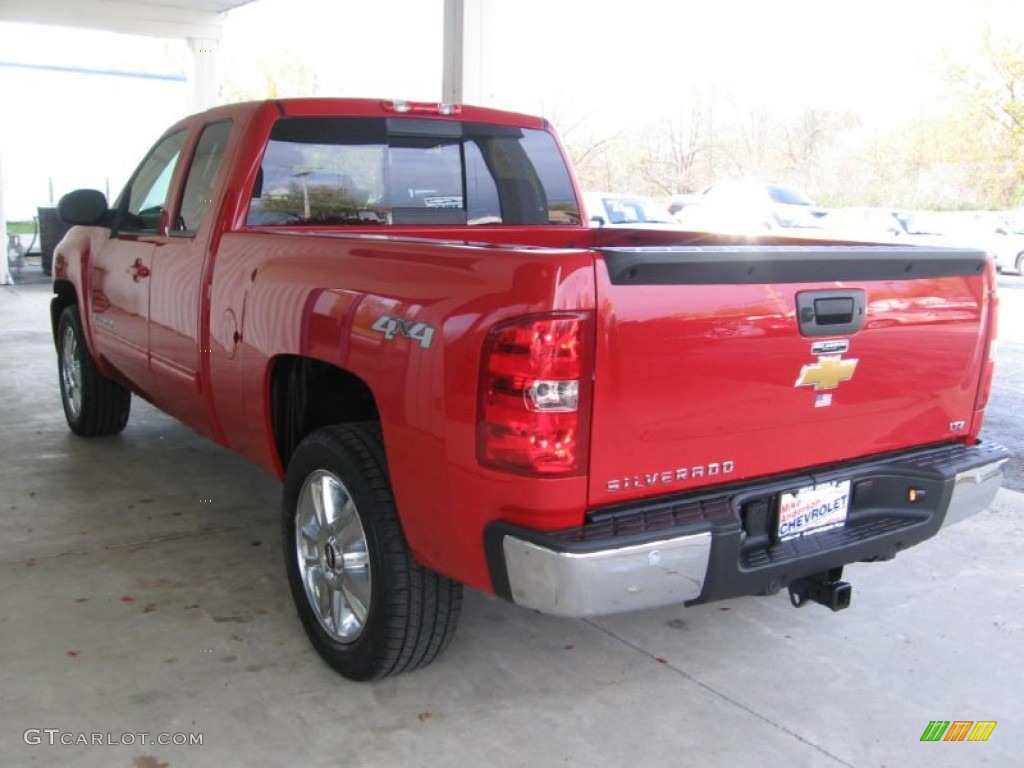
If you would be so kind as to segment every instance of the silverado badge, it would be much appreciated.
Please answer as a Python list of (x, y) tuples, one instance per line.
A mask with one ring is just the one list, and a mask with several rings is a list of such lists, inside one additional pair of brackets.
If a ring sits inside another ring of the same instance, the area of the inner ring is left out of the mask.
[(804, 365), (794, 386), (799, 387), (812, 385), (815, 391), (836, 389), (840, 383), (852, 379), (858, 362), (856, 358), (844, 359), (838, 355), (827, 355), (819, 357), (816, 363)]

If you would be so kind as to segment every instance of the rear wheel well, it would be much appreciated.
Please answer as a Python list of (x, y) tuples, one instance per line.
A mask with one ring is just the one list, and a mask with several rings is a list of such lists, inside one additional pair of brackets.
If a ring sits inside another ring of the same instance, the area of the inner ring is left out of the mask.
[(270, 382), (270, 405), (275, 444), (282, 467), (286, 468), (300, 442), (308, 435), (325, 426), (352, 422), (379, 421), (379, 412), (371, 391), (364, 381), (350, 372), (319, 360), (291, 355), (283, 355), (275, 360)]

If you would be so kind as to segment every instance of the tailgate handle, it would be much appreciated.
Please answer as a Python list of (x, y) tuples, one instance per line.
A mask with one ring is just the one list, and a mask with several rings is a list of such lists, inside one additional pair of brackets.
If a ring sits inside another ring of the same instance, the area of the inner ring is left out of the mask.
[(865, 291), (858, 289), (845, 290), (808, 291), (798, 292), (796, 296), (797, 314), (801, 335), (811, 337), (855, 334), (862, 327), (865, 317)]

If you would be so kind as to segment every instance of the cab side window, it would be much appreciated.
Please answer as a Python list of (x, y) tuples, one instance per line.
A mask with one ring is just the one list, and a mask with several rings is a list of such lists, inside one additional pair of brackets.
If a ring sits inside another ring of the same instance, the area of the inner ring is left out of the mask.
[(183, 146), (187, 136), (187, 130), (181, 130), (162, 139), (151, 151), (133, 177), (127, 190), (128, 200), (121, 223), (121, 230), (132, 232), (154, 233), (158, 231), (163, 217), (166, 211), (169, 188)]
[(213, 203), (212, 196), (216, 180), (231, 130), (231, 120), (226, 120), (210, 124), (204, 128), (197, 145), (189, 170), (181, 202), (178, 220), (174, 229), (181, 234), (193, 235), (198, 231), (207, 210)]

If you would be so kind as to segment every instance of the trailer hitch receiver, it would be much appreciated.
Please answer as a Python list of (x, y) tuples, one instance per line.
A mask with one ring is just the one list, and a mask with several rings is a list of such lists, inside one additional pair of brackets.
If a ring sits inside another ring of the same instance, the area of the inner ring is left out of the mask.
[(791, 603), (794, 607), (802, 607), (809, 601), (816, 602), (829, 608), (833, 611), (838, 611), (849, 607), (851, 598), (852, 586), (848, 583), (841, 580), (842, 568), (836, 568), (825, 572), (797, 579), (790, 583), (788, 590)]

